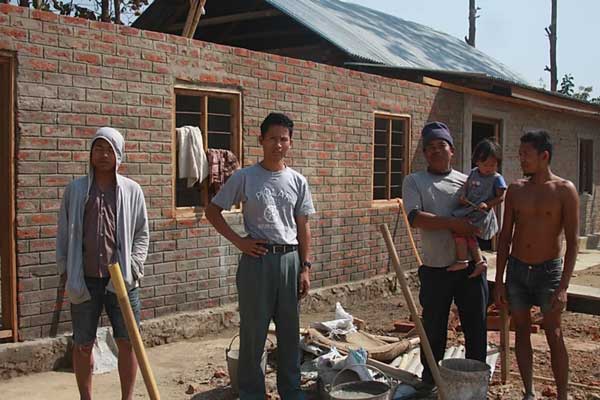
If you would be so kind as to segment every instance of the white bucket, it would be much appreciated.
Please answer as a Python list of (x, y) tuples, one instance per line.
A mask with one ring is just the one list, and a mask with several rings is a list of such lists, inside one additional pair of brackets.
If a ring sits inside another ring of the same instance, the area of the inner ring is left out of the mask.
[(457, 359), (445, 359), (440, 361), (440, 374), (444, 383), (448, 398), (448, 400), (486, 400), (490, 375), (490, 367), (486, 363), (470, 359)]
[[(228, 369), (228, 373), (230, 378), (230, 384), (234, 392), (235, 393), (239, 393), (238, 368), (239, 368), (239, 349), (230, 349), (235, 340), (240, 335), (235, 335), (232, 339), (228, 347), (225, 352), (227, 365)], [(260, 365), (264, 376), (266, 372), (267, 352), (264, 350), (262, 356)]]

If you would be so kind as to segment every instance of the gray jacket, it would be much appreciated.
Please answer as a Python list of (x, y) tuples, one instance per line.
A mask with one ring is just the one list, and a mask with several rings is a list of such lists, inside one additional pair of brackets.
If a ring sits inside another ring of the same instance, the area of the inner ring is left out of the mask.
[[(140, 278), (144, 275), (144, 262), (147, 256), (149, 241), (149, 231), (147, 214), (144, 196), (142, 189), (135, 181), (120, 175), (116, 171), (123, 158), (124, 142), (123, 138), (119, 132), (111, 128), (100, 128), (93, 139), (92, 143), (99, 138), (106, 139), (112, 146), (116, 156), (117, 164), (115, 172), (116, 176), (117, 246), (118, 259), (126, 286), (130, 289), (138, 286)], [(84, 279), (83, 252), (83, 222), (85, 207), (94, 177), (94, 172), (90, 162), (88, 175), (75, 180), (66, 187), (63, 196), (59, 214), (56, 245), (56, 259), (59, 274), (67, 273), (66, 292), (71, 302), (77, 304), (87, 301), (91, 298)], [(107, 288), (114, 292), (114, 288), (111, 281)]]

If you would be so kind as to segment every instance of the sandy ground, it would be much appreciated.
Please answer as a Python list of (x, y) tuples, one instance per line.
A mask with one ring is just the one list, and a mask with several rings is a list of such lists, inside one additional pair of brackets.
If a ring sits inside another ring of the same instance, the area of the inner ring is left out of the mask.
[[(148, 354), (162, 398), (170, 400), (200, 400), (235, 399), (228, 385), (228, 376), (220, 377), (222, 372), (226, 372), (225, 350), (236, 330), (229, 330), (212, 337), (206, 337), (201, 340), (175, 343), (148, 349)], [(571, 380), (588, 385), (595, 385), (599, 390), (583, 390), (576, 387), (572, 393), (576, 400), (598, 399), (600, 395), (600, 333), (600, 317), (570, 313), (566, 313), (564, 318), (567, 341), (571, 358)], [(65, 400), (78, 398), (73, 372), (66, 371), (35, 374), (0, 382), (0, 399)], [(347, 309), (352, 314), (367, 321), (369, 332), (393, 335), (393, 320), (408, 317), (408, 309), (400, 295), (388, 298), (375, 300)], [(98, 400), (113, 400), (120, 397), (117, 372), (94, 376), (94, 398)], [(551, 377), (549, 354), (543, 333), (533, 335), (535, 375)], [(499, 385), (499, 374), (495, 373), (490, 390), (489, 399), (520, 399), (520, 381), (513, 376), (508, 385)], [(333, 309), (330, 313), (303, 315), (302, 326), (307, 326), (310, 322), (328, 319), (333, 315)], [(148, 398), (140, 375), (136, 387), (136, 399)], [(553, 385), (536, 382), (537, 393), (553, 394)], [(275, 372), (268, 367), (267, 381), (269, 390), (275, 390)], [(450, 342), (455, 343), (463, 342), (460, 334), (450, 334)], [(308, 399), (316, 398), (315, 388), (308, 385), (307, 390)], [(517, 372), (514, 354), (511, 358), (512, 371)], [(490, 340), (495, 341), (498, 335), (490, 332)]]
[[(233, 329), (198, 340), (174, 343), (147, 349), (147, 353), (163, 400), (215, 400), (236, 398), (230, 389), (225, 358), (225, 351), (231, 339), (238, 332)], [(570, 381), (598, 388), (594, 389), (571, 388), (574, 400), (600, 399), (600, 317), (567, 312), (564, 316), (564, 331), (570, 356)], [(69, 400), (78, 398), (73, 371), (59, 371), (31, 375), (0, 382), (0, 399), (57, 400)], [(402, 297), (398, 295), (374, 300), (352, 307), (346, 307), (347, 311), (367, 322), (367, 330), (372, 333), (388, 335), (399, 335), (393, 332), (393, 320), (408, 319), (409, 312)], [(572, 283), (600, 288), (600, 253), (583, 254), (585, 266), (575, 271)], [(121, 397), (117, 371), (106, 374), (94, 376), (94, 400), (113, 400)], [(532, 336), (534, 351), (535, 375), (552, 378), (549, 354), (543, 331)], [(521, 384), (519, 378), (512, 376), (508, 385), (501, 385), (499, 379), (499, 365), (490, 385), (489, 399), (521, 399)], [(328, 313), (302, 315), (301, 326), (308, 326), (310, 322), (331, 319), (334, 313), (332, 309)], [(535, 383), (538, 394), (544, 393), (543, 399), (556, 398), (553, 384), (539, 381)], [(136, 387), (135, 399), (144, 399), (148, 398), (140, 373)], [(275, 371), (269, 366), (267, 370), (267, 389), (275, 392)], [(449, 332), (449, 345), (463, 343), (462, 334)], [(305, 387), (308, 399), (317, 399), (316, 388), (309, 383)], [(515, 356), (511, 353), (511, 372), (518, 372)], [(498, 342), (498, 333), (489, 332), (490, 342)], [(514, 347), (514, 335), (510, 341)]]
[(571, 282), (575, 284), (600, 288), (600, 265), (596, 265), (589, 268), (583, 270), (575, 271), (572, 277)]

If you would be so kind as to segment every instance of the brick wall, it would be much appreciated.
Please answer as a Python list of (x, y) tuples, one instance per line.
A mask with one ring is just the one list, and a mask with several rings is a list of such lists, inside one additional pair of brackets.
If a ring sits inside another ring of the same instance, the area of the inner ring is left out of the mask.
[[(212, 307), (236, 301), (235, 274), (239, 252), (203, 219), (177, 219), (173, 209), (173, 122), (174, 86), (181, 83), (202, 89), (221, 88), (239, 90), (242, 98), (243, 156), (245, 166), (257, 161), (262, 152), (257, 143), (260, 123), (270, 110), (291, 114), (297, 126), (289, 164), (308, 177), (318, 212), (312, 222), (315, 261), (312, 274), (314, 288), (365, 278), (387, 271), (387, 254), (377, 226), (386, 221), (393, 232), (397, 224), (396, 244), (403, 262), (408, 268), (416, 265), (396, 207), (375, 208), (371, 203), (372, 133), (375, 111), (410, 115), (412, 132), (410, 155), (413, 171), (424, 168), (418, 135), (426, 120), (444, 120), (456, 136), (457, 162), (461, 160), (464, 102), (462, 94), (324, 65), (121, 26), (66, 17), (0, 4), (0, 50), (16, 52), (18, 64), (17, 83), (17, 188), (18, 308), (21, 339), (30, 339), (70, 330), (69, 306), (61, 308), (55, 264), (55, 240), (57, 213), (64, 185), (86, 172), (90, 139), (99, 126), (109, 125), (121, 130), (126, 140), (126, 157), (122, 172), (140, 183), (145, 191), (150, 221), (151, 241), (141, 292), (143, 318)], [(227, 214), (227, 221), (239, 228), (242, 222), (239, 213)], [(511, 108), (510, 112), (523, 112), (522, 121), (529, 120), (529, 112)], [(542, 122), (552, 114), (545, 112), (535, 117)], [(520, 133), (519, 123), (510, 129)]]
[[(86, 172), (90, 139), (98, 126), (110, 125), (122, 131), (126, 140), (126, 158), (122, 172), (140, 183), (145, 192), (150, 220), (151, 242), (141, 293), (144, 318), (216, 306), (236, 300), (235, 277), (238, 252), (203, 219), (175, 219), (172, 206), (173, 88), (180, 81), (203, 88), (225, 88), (241, 90), (243, 107), (243, 154), (245, 166), (257, 161), (261, 152), (257, 144), (258, 126), (269, 111), (277, 110), (291, 114), (297, 125), (289, 164), (308, 177), (319, 214), (313, 219), (315, 265), (312, 274), (314, 287), (362, 279), (387, 270), (387, 254), (376, 225), (387, 221), (393, 231), (398, 213), (395, 207), (373, 208), (371, 204), (372, 132), (374, 111), (409, 114), (413, 132), (418, 133), (426, 120), (443, 119), (459, 132), (462, 119), (462, 95), (418, 85), (307, 62), (120, 26), (77, 19), (0, 4), (0, 49), (16, 51), (18, 63), (17, 208), (19, 320), (22, 339), (48, 336), (51, 332), (70, 330), (68, 306), (56, 313), (58, 280), (55, 267), (55, 240), (57, 213), (63, 188), (74, 178)], [(403, 225), (399, 223), (395, 242), (407, 266), (414, 265)], [(417, 133), (412, 138), (412, 154), (417, 154), (413, 167), (422, 167)], [(226, 218), (237, 227), (242, 222), (238, 213)]]

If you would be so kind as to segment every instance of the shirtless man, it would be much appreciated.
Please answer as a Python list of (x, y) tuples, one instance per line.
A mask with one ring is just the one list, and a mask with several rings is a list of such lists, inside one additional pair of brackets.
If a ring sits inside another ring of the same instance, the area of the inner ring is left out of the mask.
[[(568, 359), (561, 328), (561, 313), (567, 303), (567, 290), (574, 267), (578, 250), (579, 199), (575, 186), (571, 182), (553, 174), (549, 166), (552, 156), (552, 145), (545, 131), (528, 132), (521, 137), (519, 152), (521, 167), (526, 178), (510, 185), (507, 192), (503, 227), (499, 238), (495, 290), (495, 301), (500, 306), (509, 305), (516, 330), (516, 356), (525, 391), (524, 400), (536, 399), (532, 379), (532, 349), (530, 339), (530, 308), (534, 305), (540, 306), (543, 313), (543, 326), (551, 353), (551, 362), (557, 388), (557, 396), (559, 400), (567, 399)], [(561, 233), (563, 229), (566, 240), (566, 252), (564, 258), (564, 268), (561, 268)], [(502, 283), (506, 264), (507, 268), (506, 284)]]

